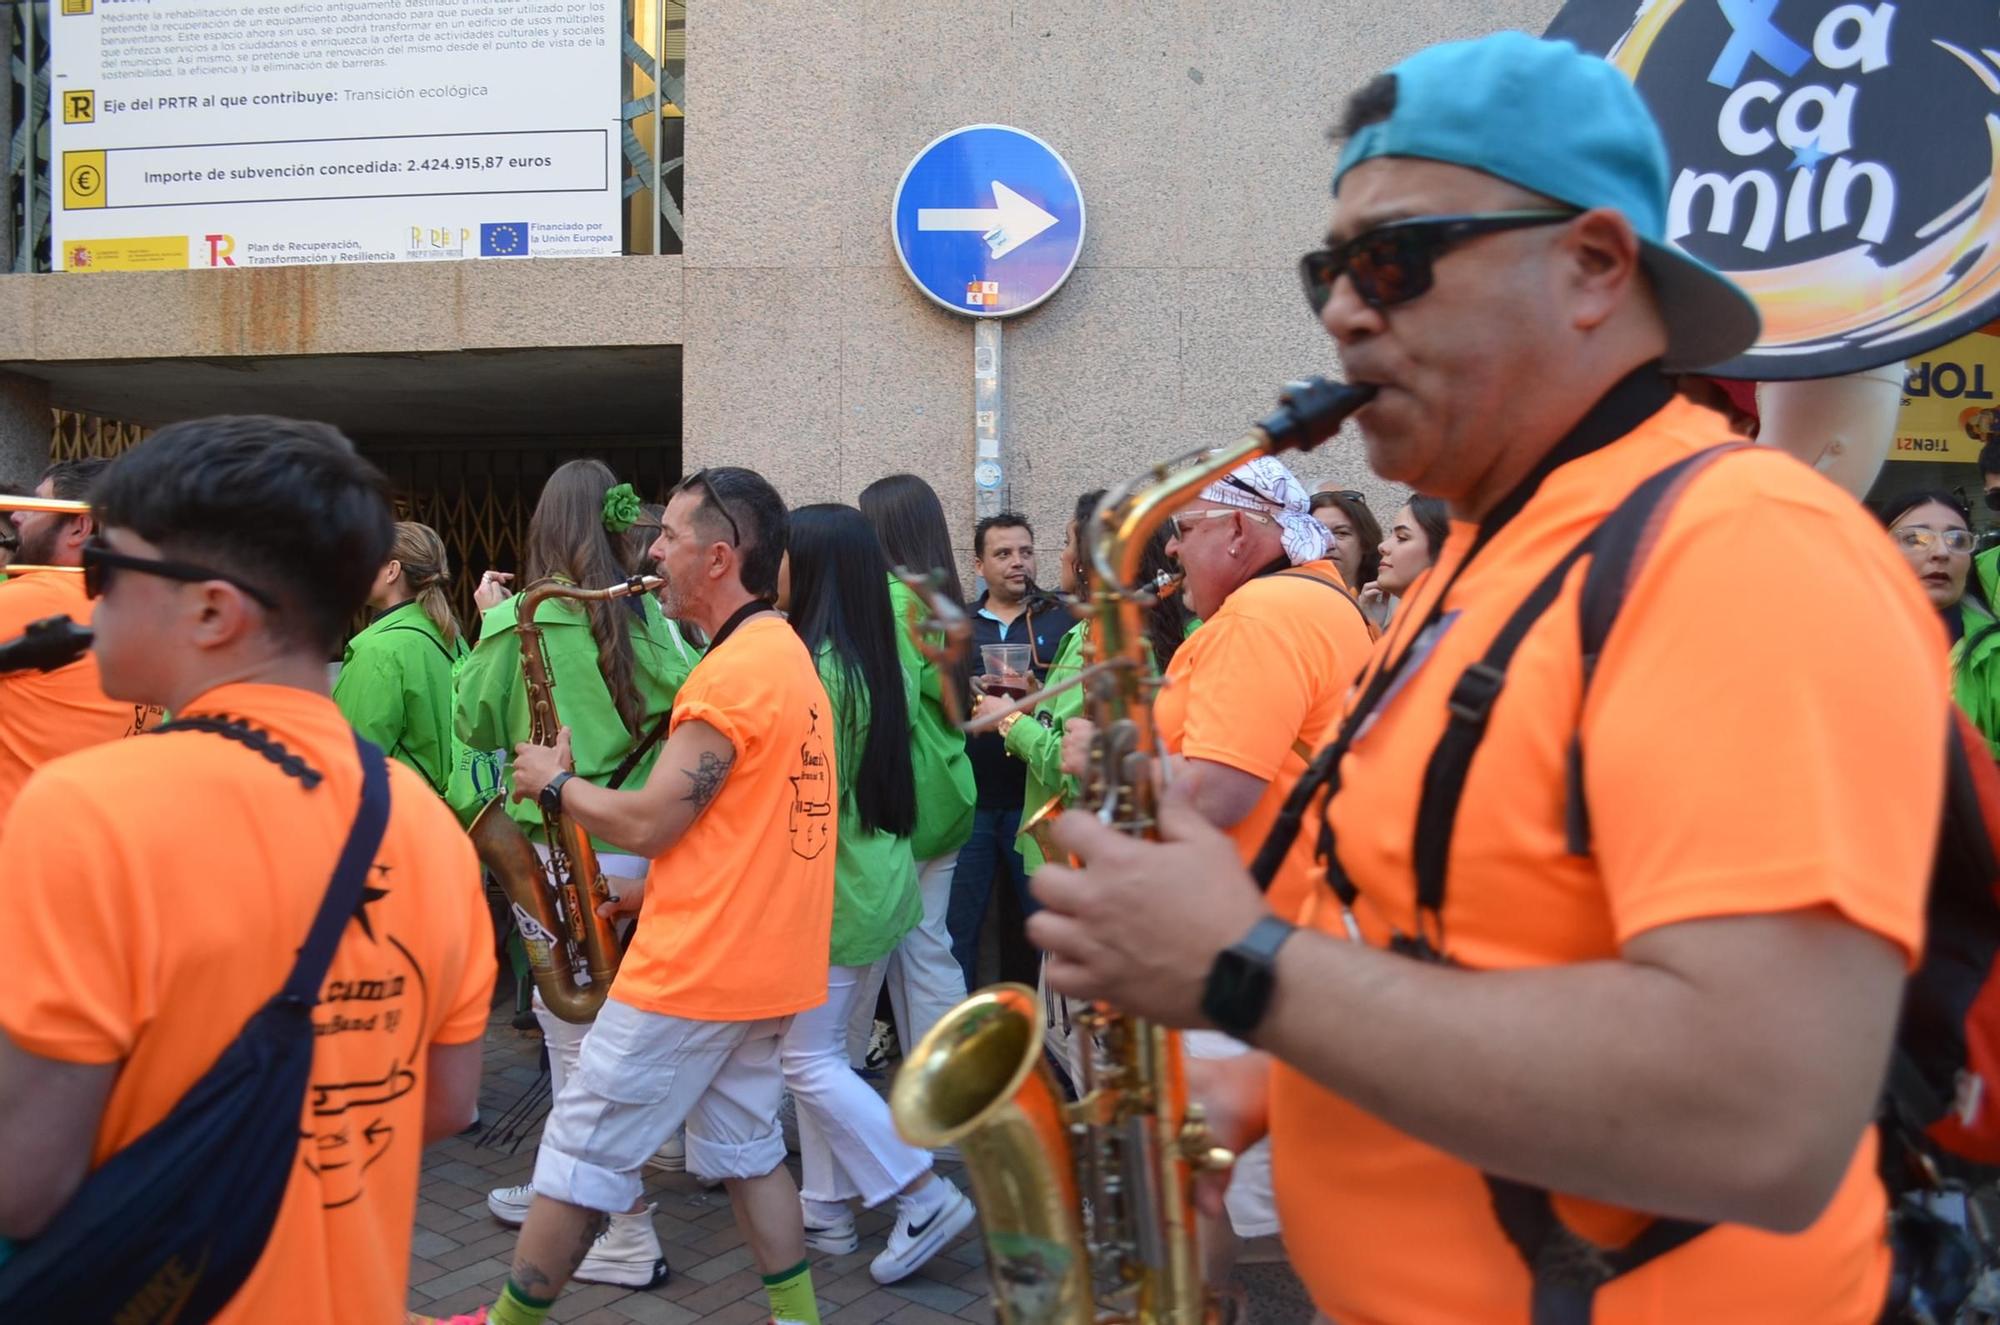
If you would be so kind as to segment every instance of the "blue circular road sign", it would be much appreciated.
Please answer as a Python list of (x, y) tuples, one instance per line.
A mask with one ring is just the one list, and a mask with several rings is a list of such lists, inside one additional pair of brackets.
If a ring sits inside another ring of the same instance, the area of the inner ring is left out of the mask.
[(1061, 156), (1043, 140), (1021, 130), (1001, 125), (974, 125), (947, 132), (926, 146), (906, 169), (896, 191), (892, 215), (892, 239), (907, 274), (929, 298), (951, 310), (974, 317), (1005, 317), (1035, 308), (1058, 289), (1076, 265), (1084, 237), (1085, 207), (1075, 176)]

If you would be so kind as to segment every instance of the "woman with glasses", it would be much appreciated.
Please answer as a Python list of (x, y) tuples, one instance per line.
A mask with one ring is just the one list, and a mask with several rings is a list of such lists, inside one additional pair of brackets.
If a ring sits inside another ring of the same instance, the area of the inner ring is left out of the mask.
[(1383, 537), (1380, 525), (1366, 504), (1363, 494), (1357, 491), (1324, 487), (1311, 497), (1310, 512), (1328, 531), (1331, 540), (1329, 554), (1346, 585), (1355, 592), (1376, 579)]
[(1911, 492), (1882, 505), (1879, 514), (1944, 623), (1951, 645), (1951, 677), (1955, 700), (1985, 736), (1994, 755), (2000, 759), (2000, 619), (1977, 580), (1970, 575), (1975, 540), (1964, 503), (1953, 494), (1939, 490)]
[(856, 1074), (849, 1061), (848, 1023), (874, 969), (918, 923), (923, 911), (911, 841), (919, 812), (909, 737), (916, 682), (903, 668), (881, 546), (867, 520), (853, 507), (829, 504), (792, 511), (779, 603), (815, 660), (831, 711), (838, 812), (827, 999), (819, 1007), (796, 1014), (782, 1042), (784, 1079), (797, 1104), (805, 1233), (808, 1246), (833, 1256), (851, 1253), (859, 1246), (850, 1200), (872, 1207), (894, 1198), (898, 1215), (885, 1248), (870, 1265), (873, 1279), (884, 1284), (904, 1279), (949, 1243), (975, 1216), (969, 1199), (932, 1172), (932, 1157), (899, 1138), (883, 1097)]
[(1385, 627), (1399, 601), (1417, 579), (1435, 563), (1449, 531), (1449, 512), (1443, 500), (1418, 494), (1397, 511), (1389, 532), (1379, 547), (1377, 575), (1364, 585), (1361, 598), (1365, 609)]
[[(643, 787), (657, 757), (675, 695), (696, 661), (649, 594), (585, 603), (554, 598), (543, 602), (536, 613), (561, 725), (569, 729), (576, 777), (605, 786), (627, 758), (639, 752), (621, 786)], [(599, 460), (566, 462), (551, 475), (538, 500), (526, 539), (522, 583), (529, 586), (545, 578), (592, 589), (617, 584), (631, 573), (626, 534), (643, 512), (636, 494)], [(457, 674), (457, 733), (474, 750), (512, 749), (528, 739), (530, 725), (517, 624), (518, 595), (509, 593), (504, 576), (488, 573), (474, 599), (482, 611), (480, 638)], [(574, 1277), (589, 1281), (646, 1287), (664, 1281), (667, 1266), (645, 1203), (613, 1217)], [(548, 1049), (552, 1088), (557, 1096), (577, 1061), (587, 1029), (550, 1014), (537, 991), (532, 1003)], [(520, 1225), (534, 1196), (527, 1183), (489, 1192), (488, 1207), (502, 1223)], [(610, 879), (644, 880), (651, 862), (595, 841), (600, 869)], [(542, 811), (533, 799), (507, 800), (507, 811), (548, 859)], [(677, 1136), (664, 1144), (655, 1165), (672, 1169), (685, 1167), (683, 1144)]]

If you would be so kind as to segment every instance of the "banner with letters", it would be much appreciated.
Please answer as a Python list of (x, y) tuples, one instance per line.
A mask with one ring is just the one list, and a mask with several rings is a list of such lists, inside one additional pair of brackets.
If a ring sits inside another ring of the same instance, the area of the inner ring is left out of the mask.
[(1967, 336), (1912, 358), (1906, 366), (1903, 397), (1890, 459), (1976, 464), (1983, 444), (2000, 439), (2000, 321)]
[(1670, 158), (1669, 240), (1728, 274), (1750, 293), (1763, 314), (1765, 334), (1754, 350), (1713, 370), (1720, 376), (1769, 381), (1837, 376), (1921, 355), (1992, 320), (2000, 311), (2000, 65), (1994, 6), (1962, 0), (1838, 3), (1829, 0), (1570, 0), (1547, 32), (1604, 55), (1631, 77), (1663, 128)]
[(58, 271), (91, 272), (335, 263), (617, 255), (621, 242), (620, 0), (53, 0), (50, 6), (52, 264)]

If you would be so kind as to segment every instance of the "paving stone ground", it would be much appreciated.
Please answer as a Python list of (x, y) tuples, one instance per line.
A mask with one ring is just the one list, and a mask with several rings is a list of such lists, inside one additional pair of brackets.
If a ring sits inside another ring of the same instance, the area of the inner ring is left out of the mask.
[[(689, 1174), (647, 1174), (647, 1198), (658, 1206), (654, 1221), (674, 1276), (659, 1289), (641, 1292), (605, 1285), (573, 1285), (552, 1309), (550, 1320), (578, 1325), (756, 1325), (768, 1318), (765, 1298), (723, 1192), (708, 1192)], [(505, 1280), (517, 1235), (492, 1217), (485, 1204), (487, 1190), (529, 1181), (539, 1126), (531, 1127), (517, 1151), (480, 1146), (475, 1136), (461, 1136), (426, 1151), (412, 1251), (409, 1304), (414, 1311), (445, 1318), (493, 1301)], [(885, 1287), (875, 1284), (867, 1268), (888, 1234), (889, 1209), (859, 1213), (860, 1250), (839, 1258), (813, 1253), (812, 1270), (824, 1325), (951, 1325), (994, 1321), (983, 1248), (974, 1229), (905, 1281)], [(497, 1010), (486, 1037), (481, 1117), (497, 1120), (537, 1081), (540, 1073), (540, 1036), (515, 1030), (505, 1005)], [(1241, 1278), (1248, 1294), (1248, 1319), (1260, 1325), (1301, 1325), (1313, 1316), (1294, 1278), (1271, 1248), (1251, 1246)], [(960, 1165), (941, 1162), (938, 1171), (964, 1190), (969, 1185)]]

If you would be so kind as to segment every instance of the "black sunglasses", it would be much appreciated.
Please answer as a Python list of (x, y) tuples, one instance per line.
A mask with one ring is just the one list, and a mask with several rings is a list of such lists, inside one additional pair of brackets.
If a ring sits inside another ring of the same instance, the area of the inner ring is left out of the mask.
[(87, 597), (94, 599), (100, 597), (107, 587), (113, 570), (125, 570), (191, 583), (222, 581), (237, 588), (269, 610), (278, 610), (278, 604), (268, 593), (232, 575), (194, 564), (170, 560), (138, 557), (113, 551), (99, 539), (91, 539), (81, 550), (84, 586)]
[(722, 497), (708, 477), (708, 470), (704, 468), (684, 480), (677, 486), (676, 491), (690, 491), (698, 486), (705, 495), (705, 501), (723, 515), (731, 530), (731, 547), (740, 547), (742, 541), (739, 527)]
[(1309, 510), (1316, 511), (1335, 504), (1343, 499), (1363, 504), (1367, 501), (1363, 493), (1353, 490), (1331, 490), (1314, 493), (1309, 500)]
[(1345, 273), (1353, 282), (1357, 296), (1377, 310), (1414, 300), (1432, 287), (1434, 262), (1453, 247), (1481, 235), (1566, 222), (1581, 214), (1573, 210), (1543, 209), (1462, 215), (1422, 217), (1388, 223), (1365, 232), (1335, 247), (1315, 250), (1300, 258), (1300, 274), (1308, 302), (1316, 316), (1324, 309), (1339, 278)]

